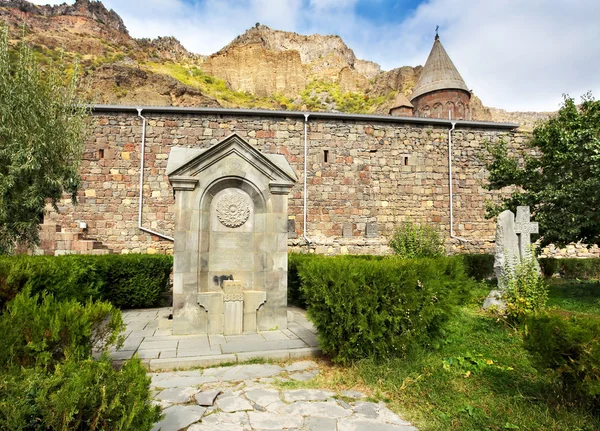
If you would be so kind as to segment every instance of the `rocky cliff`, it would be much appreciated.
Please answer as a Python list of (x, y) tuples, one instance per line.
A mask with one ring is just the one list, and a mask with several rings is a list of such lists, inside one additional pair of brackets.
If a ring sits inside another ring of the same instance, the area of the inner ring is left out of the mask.
[(121, 33), (128, 34), (125, 24), (119, 15), (111, 9), (109, 12), (100, 1), (86, 0), (76, 0), (72, 6), (65, 3), (53, 6), (47, 5), (43, 6), (30, 3), (24, 0), (0, 0), (0, 7), (5, 7), (14, 9), (30, 15), (36, 15), (48, 17), (70, 16), (83, 17), (100, 22), (109, 28)]

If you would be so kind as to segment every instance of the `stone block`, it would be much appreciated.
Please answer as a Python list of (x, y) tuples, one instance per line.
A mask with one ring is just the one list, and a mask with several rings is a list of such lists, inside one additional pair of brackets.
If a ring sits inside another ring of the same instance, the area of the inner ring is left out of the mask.
[(378, 231), (378, 227), (377, 223), (367, 223), (365, 229), (365, 237), (370, 238), (376, 238), (379, 236)]
[(342, 229), (342, 236), (345, 238), (351, 238), (353, 237), (353, 233), (352, 224), (350, 223), (344, 223)]

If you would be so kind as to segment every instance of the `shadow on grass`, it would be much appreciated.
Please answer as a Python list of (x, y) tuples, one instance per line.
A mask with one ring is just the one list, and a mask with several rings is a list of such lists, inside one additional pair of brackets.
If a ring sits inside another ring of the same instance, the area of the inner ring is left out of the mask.
[(556, 306), (568, 311), (600, 315), (600, 281), (596, 280), (575, 280), (551, 279), (549, 282), (549, 295), (548, 306)]

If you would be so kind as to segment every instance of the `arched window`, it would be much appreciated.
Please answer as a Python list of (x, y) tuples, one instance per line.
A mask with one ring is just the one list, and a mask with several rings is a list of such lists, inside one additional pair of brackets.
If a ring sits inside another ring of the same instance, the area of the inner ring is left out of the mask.
[(466, 119), (465, 108), (464, 104), (462, 102), (458, 102), (456, 106), (456, 118), (462, 120)]

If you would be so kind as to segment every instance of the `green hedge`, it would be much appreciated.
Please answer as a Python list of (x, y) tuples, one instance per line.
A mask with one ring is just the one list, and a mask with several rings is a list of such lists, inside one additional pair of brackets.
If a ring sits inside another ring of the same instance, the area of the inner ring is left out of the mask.
[(331, 355), (335, 361), (343, 363), (367, 357), (384, 358), (396, 355), (403, 355), (413, 344), (426, 345), (434, 342), (441, 333), (444, 322), (450, 317), (456, 304), (465, 300), (475, 283), (465, 274), (462, 259), (454, 257), (444, 257), (432, 259), (404, 259), (391, 257), (379, 260), (366, 260), (346, 256), (332, 257), (314, 256), (296, 266), (302, 283), (301, 288), (308, 307), (308, 314), (317, 328), (321, 347), (324, 353)]
[(568, 319), (558, 315), (545, 314), (540, 316), (531, 317), (527, 322), (527, 331), (525, 337), (525, 347), (533, 356), (536, 367), (545, 372), (549, 370), (553, 373), (565, 394), (574, 396), (582, 401), (592, 403), (596, 408), (600, 408), (600, 319), (583, 316), (575, 316)]
[(600, 279), (600, 258), (588, 258), (584, 259), (576, 258), (541, 258), (539, 260), (542, 271), (545, 277), (551, 277), (558, 274), (561, 278), (572, 279)]
[(73, 299), (60, 301), (51, 296), (31, 296), (28, 287), (11, 301), (4, 312), (0, 314), (0, 420), (1, 430), (126, 430), (132, 431), (149, 430), (161, 416), (160, 409), (152, 404), (149, 378), (139, 358), (127, 361), (121, 370), (115, 369), (107, 354), (103, 354), (98, 360), (92, 359), (92, 348), (102, 351), (119, 341), (119, 334), (124, 328), (120, 311), (107, 302), (82, 303)]
[[(288, 305), (294, 305), (302, 308), (306, 308), (306, 301), (301, 287), (302, 283), (299, 276), (299, 266), (312, 259), (322, 257), (321, 255), (312, 254), (290, 253), (288, 256)], [(365, 261), (376, 261), (386, 259), (386, 256), (372, 255), (347, 255), (347, 259), (357, 259)]]
[(0, 257), (0, 310), (19, 292), (26, 288), (30, 289), (33, 294), (44, 292), (52, 293), (58, 300), (71, 299), (83, 301), (89, 298), (108, 301), (120, 308), (151, 307), (159, 304), (161, 297), (161, 293), (167, 291), (173, 261), (171, 256), (130, 254), (132, 255), (112, 255), (94, 256), (90, 255), (50, 256), (20, 256)]

